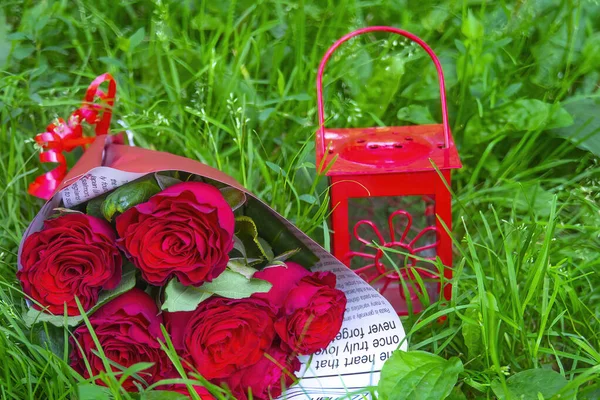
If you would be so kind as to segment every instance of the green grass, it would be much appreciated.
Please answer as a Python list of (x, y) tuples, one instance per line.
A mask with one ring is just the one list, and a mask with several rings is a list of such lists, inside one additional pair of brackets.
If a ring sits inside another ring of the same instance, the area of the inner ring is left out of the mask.
[[(55, 116), (67, 116), (77, 105), (92, 78), (106, 71), (113, 73), (119, 84), (113, 131), (123, 124), (134, 133), (136, 144), (200, 160), (229, 173), (326, 246), (327, 182), (315, 176), (313, 140), (316, 127), (315, 72), (321, 56), (335, 39), (357, 27), (379, 24), (393, 25), (411, 31), (426, 40), (441, 58), (447, 76), (450, 119), (464, 165), (453, 177), (455, 258), (454, 295), (449, 305), (431, 304), (424, 313), (403, 320), (412, 350), (425, 350), (447, 358), (457, 355), (466, 366), (456, 389), (470, 398), (493, 399), (492, 381), (502, 384), (514, 373), (533, 368), (550, 368), (564, 375), (581, 400), (600, 398), (600, 163), (600, 91), (600, 7), (592, 1), (481, 2), (477, 1), (269, 1), (225, 0), (214, 2), (144, 0), (2, 1), (0, 11), (0, 328), (0, 397), (10, 399), (60, 399), (76, 397), (81, 378), (40, 342), (43, 332), (26, 330), (21, 318), (25, 305), (15, 277), (17, 247), (22, 233), (42, 203), (26, 194), (27, 185), (41, 170), (32, 140)], [(331, 63), (326, 79), (329, 126), (396, 125), (440, 119), (434, 71), (422, 51), (384, 35), (374, 35), (350, 42)], [(445, 314), (445, 324), (435, 322)]]

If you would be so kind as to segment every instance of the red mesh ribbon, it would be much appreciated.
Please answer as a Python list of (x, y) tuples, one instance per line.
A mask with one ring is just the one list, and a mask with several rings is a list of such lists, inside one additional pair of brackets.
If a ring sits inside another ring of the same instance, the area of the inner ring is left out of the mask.
[[(39, 156), (41, 163), (59, 163), (56, 168), (39, 176), (30, 185), (28, 191), (31, 195), (48, 200), (66, 175), (67, 171), (67, 163), (64, 153), (69, 152), (78, 147), (83, 148), (94, 141), (95, 137), (84, 137), (81, 123), (84, 121), (91, 125), (95, 125), (95, 135), (106, 135), (109, 129), (116, 92), (116, 82), (110, 74), (106, 73), (95, 78), (86, 91), (85, 97), (81, 107), (72, 113), (67, 122), (61, 118), (46, 127), (46, 132), (36, 135), (35, 141), (43, 150)], [(103, 82), (108, 82), (108, 90), (105, 94), (99, 87)], [(93, 103), (96, 98), (100, 99), (100, 103)]]

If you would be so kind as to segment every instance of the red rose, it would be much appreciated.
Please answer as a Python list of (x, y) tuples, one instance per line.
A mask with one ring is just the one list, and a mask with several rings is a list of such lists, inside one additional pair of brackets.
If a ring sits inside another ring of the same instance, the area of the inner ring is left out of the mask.
[(294, 373), (300, 369), (301, 364), (297, 357), (291, 355), (291, 349), (284, 343), (277, 340), (278, 344), (274, 344), (257, 363), (234, 373), (224, 380), (232, 391), (236, 399), (241, 400), (248, 400), (248, 390), (251, 391), (253, 399), (262, 400), (267, 400), (276, 398), (280, 396), (283, 390), (287, 389), (294, 384), (297, 379)]
[[(168, 325), (174, 344), (181, 346), (181, 356), (193, 365), (204, 378), (211, 380), (217, 378), (224, 378), (236, 371), (254, 364), (259, 361), (265, 350), (270, 347), (275, 336), (273, 323), (275, 316), (269, 306), (261, 300), (251, 298), (238, 300), (214, 297), (201, 303), (195, 311), (188, 313), (174, 313), (169, 317), (170, 321)], [(186, 324), (181, 322), (184, 317), (189, 317)]]
[(140, 269), (145, 280), (154, 285), (164, 285), (172, 276), (176, 276), (183, 285), (199, 285), (216, 277), (225, 269), (229, 259), (228, 254), (233, 247), (234, 213), (218, 189), (208, 184), (197, 182), (187, 182), (174, 185), (155, 195), (146, 202), (135, 206), (116, 218), (116, 227), (120, 238), (117, 243), (126, 253), (131, 261)]
[(300, 354), (309, 355), (327, 346), (335, 337), (340, 330), (346, 305), (346, 298), (343, 292), (335, 288), (336, 278), (332, 272), (324, 272), (310, 273), (297, 264), (288, 262), (286, 266), (268, 268), (256, 273), (254, 277), (272, 282), (273, 288), (266, 294), (256, 294), (252, 296), (262, 298), (270, 303), (281, 307), (275, 325), (276, 333), (293, 349)]
[(179, 354), (184, 348), (184, 334), (188, 323), (195, 311), (186, 311), (172, 312), (164, 311), (162, 315), (163, 315), (164, 322), (166, 329), (169, 334), (172, 344)]
[[(150, 362), (155, 363), (151, 367), (137, 374), (149, 384), (169, 377), (172, 373), (172, 367), (166, 353), (160, 349), (160, 345), (157, 339), (163, 339), (160, 327), (162, 321), (157, 307), (152, 298), (140, 289), (132, 289), (99, 308), (89, 319), (99, 342), (107, 358), (122, 367), (113, 367), (113, 372), (119, 372), (123, 369), (140, 362)], [(87, 379), (105, 370), (102, 360), (95, 353), (96, 347), (87, 326), (83, 325), (75, 330), (71, 343), (73, 349), (70, 356), (71, 366)], [(135, 383), (144, 384), (129, 376), (122, 385), (128, 391), (137, 391)], [(85, 360), (89, 362), (90, 370), (86, 367)]]
[[(29, 236), (23, 246), (21, 258), (22, 269), (17, 272), (17, 276), (21, 282), (24, 292), (54, 314), (63, 314), (66, 302), (68, 315), (80, 315), (75, 301), (78, 297), (85, 311), (96, 305), (100, 290), (112, 290), (120, 283), (122, 270), (122, 257), (115, 243), (115, 234), (108, 223), (98, 218), (78, 213), (69, 213), (54, 219), (45, 220), (42, 230)], [(40, 309), (35, 303), (33, 308)]]
[(272, 288), (266, 293), (255, 293), (252, 297), (264, 299), (269, 304), (279, 309), (283, 306), (287, 296), (292, 289), (297, 286), (299, 281), (303, 278), (311, 274), (307, 269), (296, 263), (292, 262), (285, 262), (286, 266), (269, 267), (255, 273), (253, 277), (271, 282)]

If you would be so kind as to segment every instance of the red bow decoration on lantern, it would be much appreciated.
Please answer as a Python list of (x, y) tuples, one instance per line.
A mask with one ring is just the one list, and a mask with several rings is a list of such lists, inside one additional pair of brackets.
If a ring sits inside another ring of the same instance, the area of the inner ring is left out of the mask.
[[(91, 125), (95, 125), (95, 136), (108, 134), (116, 92), (116, 81), (108, 72), (95, 78), (86, 91), (85, 97), (81, 107), (72, 113), (67, 122), (60, 117), (55, 123), (48, 125), (46, 132), (36, 135), (35, 141), (43, 150), (39, 156), (41, 163), (59, 163), (56, 168), (39, 176), (30, 185), (28, 191), (31, 195), (47, 200), (51, 197), (56, 189), (67, 173), (67, 163), (64, 152), (69, 152), (78, 147), (84, 147), (94, 141), (96, 137), (84, 137), (81, 122), (84, 121)], [(108, 90), (105, 94), (99, 87), (103, 82), (108, 82)], [(97, 96), (100, 100), (100, 104), (92, 102)]]

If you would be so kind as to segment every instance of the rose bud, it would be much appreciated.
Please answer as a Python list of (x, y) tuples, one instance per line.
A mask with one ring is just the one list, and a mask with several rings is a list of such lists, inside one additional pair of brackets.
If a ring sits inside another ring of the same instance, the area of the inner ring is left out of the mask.
[(252, 398), (259, 400), (267, 400), (276, 398), (280, 396), (283, 390), (287, 389), (295, 383), (297, 379), (294, 373), (300, 370), (301, 364), (296, 356), (291, 355), (291, 349), (284, 343), (278, 341), (272, 347), (267, 350), (263, 356), (256, 364), (233, 373), (223, 381), (227, 384), (232, 391), (236, 399), (241, 400), (247, 400), (249, 390), (252, 394)]
[(233, 247), (234, 213), (219, 190), (208, 184), (197, 182), (187, 182), (174, 185), (153, 196), (146, 202), (131, 208), (116, 218), (116, 226), (119, 237), (118, 244), (135, 266), (140, 269), (144, 280), (153, 285), (164, 285), (171, 277), (176, 276), (183, 285), (200, 285), (218, 276), (225, 269), (229, 259), (228, 254)]
[(298, 264), (287, 262), (285, 266), (273, 267), (257, 272), (254, 277), (269, 281), (273, 285), (271, 290), (267, 293), (255, 293), (253, 297), (261, 298), (272, 304), (280, 307), (275, 327), (277, 334), (296, 352), (303, 355), (309, 355), (327, 346), (335, 337), (340, 330), (346, 305), (346, 298), (343, 292), (335, 288), (336, 278), (332, 272), (322, 272), (310, 273)]
[[(75, 299), (79, 298), (83, 309), (87, 311), (96, 304), (100, 290), (112, 290), (120, 283), (122, 271), (122, 257), (115, 243), (115, 233), (108, 223), (98, 218), (78, 213), (69, 213), (56, 218), (44, 221), (43, 229), (30, 235), (24, 242), (21, 259), (22, 269), (17, 272), (17, 276), (21, 283), (25, 293), (52, 313), (63, 315), (66, 302), (68, 316), (80, 315)], [(34, 303), (33, 308), (40, 309), (38, 305)]]
[[(260, 360), (264, 353), (271, 345), (275, 336), (273, 321), (275, 317), (270, 307), (262, 300), (250, 298), (244, 299), (233, 299), (214, 297), (201, 303), (195, 311), (187, 313), (174, 313), (169, 317), (167, 326), (174, 345), (180, 347), (179, 353), (189, 363), (206, 379), (224, 378), (236, 371), (254, 364)], [(181, 323), (184, 317), (189, 318), (186, 323)]]
[[(89, 321), (107, 358), (122, 368), (113, 367), (117, 379), (121, 378), (119, 372), (128, 367), (141, 362), (150, 362), (154, 364), (147, 369), (137, 373), (146, 383), (150, 384), (169, 377), (172, 373), (172, 366), (166, 353), (160, 349), (160, 345), (157, 339), (163, 340), (160, 326), (162, 322), (158, 308), (150, 296), (139, 289), (132, 289), (101, 307), (89, 317)], [(73, 349), (70, 356), (70, 365), (86, 379), (96, 375), (105, 370), (103, 361), (96, 354), (97, 348), (86, 325), (82, 325), (76, 329), (70, 341)], [(137, 391), (136, 382), (143, 386), (142, 382), (137, 381), (134, 377), (127, 377), (122, 386), (128, 391)], [(85, 360), (89, 361), (89, 371), (86, 365)], [(100, 380), (97, 384), (104, 384)]]

